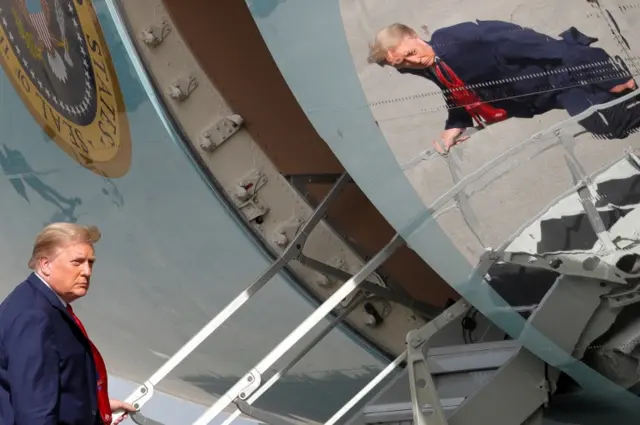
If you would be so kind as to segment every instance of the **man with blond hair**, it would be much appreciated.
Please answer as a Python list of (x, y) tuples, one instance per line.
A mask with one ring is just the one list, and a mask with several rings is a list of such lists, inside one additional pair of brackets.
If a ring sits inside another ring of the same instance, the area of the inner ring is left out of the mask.
[(100, 352), (90, 340), (82, 323), (70, 305), (87, 294), (95, 260), (94, 246), (102, 235), (97, 227), (65, 223), (53, 223), (41, 230), (37, 236), (28, 265), (33, 271), (0, 305), (0, 425), (112, 425), (112, 411), (135, 412), (134, 407), (121, 401), (109, 399), (106, 368)]
[[(621, 60), (616, 62), (602, 49), (590, 46), (598, 39), (588, 37), (573, 27), (561, 34), (559, 40), (509, 22), (479, 20), (441, 28), (434, 32), (429, 42), (422, 39), (415, 30), (403, 24), (397, 23), (387, 26), (378, 32), (369, 50), (369, 63), (394, 67), (400, 72), (427, 78), (442, 90), (448, 110), (448, 116), (440, 140), (433, 143), (438, 151), (445, 154), (455, 144), (465, 139), (462, 132), (476, 124), (481, 128), (511, 117), (530, 118), (554, 109), (564, 109), (573, 117), (593, 105), (609, 102), (637, 87)], [(581, 125), (589, 132), (607, 138), (624, 138), (640, 126), (640, 101), (632, 99), (580, 121)]]

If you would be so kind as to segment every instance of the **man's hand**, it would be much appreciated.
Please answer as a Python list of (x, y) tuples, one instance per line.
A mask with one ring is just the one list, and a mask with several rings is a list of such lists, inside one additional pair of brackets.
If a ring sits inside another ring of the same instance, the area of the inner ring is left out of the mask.
[(441, 137), (442, 145), (435, 140), (433, 144), (436, 150), (442, 154), (447, 154), (451, 147), (452, 147), (456, 144), (467, 140), (470, 136), (460, 136), (464, 131), (466, 129), (455, 128), (445, 130), (441, 133)]
[(616, 86), (611, 89), (610, 90), (611, 93), (621, 93), (627, 90), (634, 90), (636, 89), (636, 85), (634, 79), (631, 79), (624, 83)]
[(116, 425), (123, 421), (128, 415), (129, 413), (133, 413), (137, 411), (131, 404), (118, 400), (110, 399), (110, 406), (113, 413), (119, 410), (124, 410), (125, 414), (112, 423)]

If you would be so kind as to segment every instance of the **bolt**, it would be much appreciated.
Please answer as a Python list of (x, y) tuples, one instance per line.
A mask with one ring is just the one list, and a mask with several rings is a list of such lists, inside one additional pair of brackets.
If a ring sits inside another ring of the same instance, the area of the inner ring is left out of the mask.
[(549, 266), (553, 269), (558, 269), (562, 264), (563, 263), (561, 259), (557, 258), (553, 258), (549, 263)]

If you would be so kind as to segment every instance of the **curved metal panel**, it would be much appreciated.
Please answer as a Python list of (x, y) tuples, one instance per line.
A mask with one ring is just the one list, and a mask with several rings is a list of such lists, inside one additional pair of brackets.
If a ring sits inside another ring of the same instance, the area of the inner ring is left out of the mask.
[[(232, 216), (170, 132), (149, 99), (120, 39), (103, 1), (55, 0), (25, 3), (30, 9), (16, 17), (11, 11), (26, 2), (3, 2), (2, 9), (3, 46), (23, 36), (4, 52), (4, 72), (0, 78), (0, 127), (0, 193), (2, 197), (4, 225), (0, 226), (3, 279), (0, 295), (4, 296), (29, 273), (26, 266), (35, 233), (47, 223), (59, 220), (97, 224), (104, 234), (97, 248), (98, 260), (89, 297), (79, 302), (76, 310), (105, 357), (111, 373), (141, 383), (269, 265), (269, 260)], [(245, 307), (159, 386), (162, 391), (208, 405), (315, 308), (284, 276), (278, 275)], [(263, 408), (304, 421), (321, 421), (335, 411), (345, 397), (354, 393), (383, 366), (379, 358), (341, 329), (336, 330), (302, 360), (261, 404)], [(122, 141), (130, 141), (130, 161), (113, 173), (100, 165), (108, 162), (109, 140), (85, 136), (93, 133), (73, 99), (79, 99), (88, 87), (97, 111), (90, 108), (98, 131), (114, 131)], [(46, 113), (38, 115), (25, 104), (24, 88), (43, 100), (52, 94)], [(13, 69), (18, 49), (34, 72)], [(79, 133), (97, 149), (96, 155), (82, 154)], [(104, 34), (104, 45), (90, 38), (92, 31), (100, 31), (101, 24)], [(79, 42), (64, 42), (62, 26)], [(86, 57), (84, 65), (82, 52), (101, 50), (101, 56)], [(108, 93), (123, 102), (101, 104)], [(41, 75), (49, 79), (50, 86), (40, 88)], [(318, 398), (328, 400), (327, 405), (315, 403)]]
[[(550, 324), (559, 316), (551, 316), (544, 330), (531, 327), (515, 309), (514, 293), (535, 291), (535, 284), (545, 284), (544, 293), (550, 294), (556, 275), (544, 277), (548, 282), (515, 280), (499, 283), (469, 277), (482, 260), (485, 248), (512, 249), (519, 253), (542, 255), (557, 253), (557, 239), (524, 243), (541, 232), (561, 239), (575, 228), (576, 219), (570, 221), (571, 214), (594, 207), (582, 217), (590, 221), (596, 237), (560, 246), (561, 252), (583, 260), (612, 246), (606, 235), (615, 238), (631, 237), (628, 229), (612, 226), (596, 193), (606, 191), (610, 206), (617, 190), (604, 188), (615, 180), (631, 182), (637, 173), (637, 164), (628, 154), (638, 148), (638, 137), (632, 134), (625, 139), (593, 137), (575, 122), (559, 123), (569, 117), (557, 110), (528, 119), (511, 119), (482, 130), (444, 157), (438, 156), (429, 144), (440, 137), (447, 108), (437, 89), (412, 76), (399, 75), (391, 68), (378, 69), (366, 64), (367, 46), (379, 29), (394, 22), (404, 22), (419, 30), (422, 37), (429, 38), (437, 29), (476, 19), (518, 23), (554, 36), (574, 25), (601, 39), (597, 41), (618, 63), (585, 64), (587, 68), (601, 67), (605, 75), (599, 81), (629, 76), (628, 70), (618, 68), (621, 58), (634, 70), (635, 60), (626, 40), (636, 28), (630, 10), (613, 2), (539, 2), (514, 3), (497, 1), (471, 2), (381, 2), (362, 0), (328, 1), (274, 1), (246, 0), (276, 62), (308, 118), (371, 201), (418, 254), (462, 296), (535, 355), (569, 375), (582, 387), (579, 406), (563, 410), (564, 420), (583, 423), (631, 423), (640, 406), (640, 399), (573, 357), (581, 355), (559, 343)], [(568, 316), (596, 308), (584, 290), (574, 296), (575, 306), (566, 306)], [(594, 113), (618, 119), (612, 104)], [(597, 275), (597, 267), (581, 262), (580, 268)], [(554, 260), (548, 264), (562, 272), (573, 272)], [(583, 85), (596, 83), (573, 68), (568, 71), (582, 75)], [(597, 401), (599, 409), (586, 414), (585, 406)], [(516, 83), (528, 77), (516, 73), (508, 83)], [(632, 109), (632, 92), (622, 99)], [(523, 48), (520, 54), (526, 58), (536, 53)], [(595, 191), (582, 196), (582, 184)], [(554, 86), (549, 91), (570, 88)], [(568, 110), (572, 116), (582, 111)], [(512, 291), (500, 290), (501, 284)]]

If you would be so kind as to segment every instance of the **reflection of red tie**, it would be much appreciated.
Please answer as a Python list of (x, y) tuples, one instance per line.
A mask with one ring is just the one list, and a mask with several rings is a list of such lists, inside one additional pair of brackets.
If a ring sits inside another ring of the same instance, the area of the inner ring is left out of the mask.
[[(490, 124), (502, 121), (508, 118), (506, 111), (502, 109), (494, 107), (488, 103), (485, 103), (470, 89), (465, 84), (444, 61), (441, 60), (436, 62), (434, 69), (438, 79), (449, 91), (453, 99), (458, 106), (464, 107), (467, 111), (480, 126), (484, 127), (484, 123)], [(446, 77), (444, 73), (448, 74)]]
[(112, 412), (110, 406), (107, 383), (107, 373), (104, 361), (98, 350), (89, 338), (83, 325), (79, 318), (75, 315), (71, 306), (67, 303), (67, 310), (74, 320), (86, 338), (90, 345), (95, 365), (96, 365), (97, 383), (97, 394), (98, 408), (102, 422), (106, 425), (110, 425), (111, 423)]

